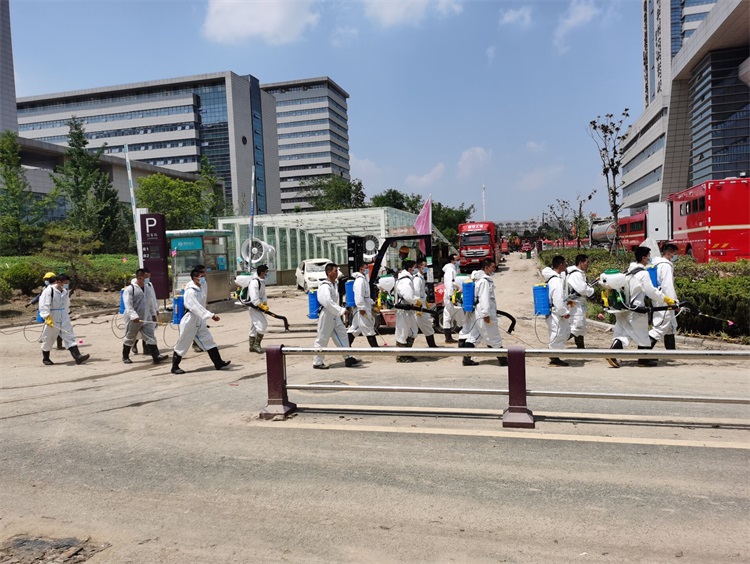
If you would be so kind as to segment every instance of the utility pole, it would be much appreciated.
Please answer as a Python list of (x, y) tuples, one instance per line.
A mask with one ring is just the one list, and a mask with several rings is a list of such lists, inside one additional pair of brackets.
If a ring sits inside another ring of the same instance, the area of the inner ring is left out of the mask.
[(483, 217), (483, 221), (486, 221), (486, 210), (485, 189), (485, 185), (483, 180), (482, 189), (482, 203)]

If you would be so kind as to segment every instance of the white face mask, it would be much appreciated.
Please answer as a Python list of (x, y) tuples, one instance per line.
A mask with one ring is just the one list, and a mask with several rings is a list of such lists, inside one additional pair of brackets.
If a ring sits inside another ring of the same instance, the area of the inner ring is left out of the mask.
[(49, 286), (50, 284), (49, 280), (45, 280), (44, 283), (45, 286)]
[(66, 289), (66, 291), (69, 287), (69, 283), (64, 283), (63, 285), (63, 289)]
[(678, 260), (678, 256), (677, 255), (673, 255), (670, 257), (670, 261), (674, 263), (675, 262)]
[(200, 280), (200, 285), (202, 286), (206, 286), (207, 284), (206, 278), (205, 277), (201, 277)]

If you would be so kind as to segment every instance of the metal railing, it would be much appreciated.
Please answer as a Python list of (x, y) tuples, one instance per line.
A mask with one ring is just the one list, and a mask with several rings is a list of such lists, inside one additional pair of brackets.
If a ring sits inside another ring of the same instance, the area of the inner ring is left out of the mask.
[[(579, 359), (599, 358), (638, 359), (642, 358), (684, 360), (750, 360), (750, 351), (736, 350), (726, 351), (664, 350), (564, 349), (560, 350), (540, 349), (526, 349), (520, 346), (511, 346), (506, 349), (414, 348), (382, 347), (378, 348), (290, 347), (271, 345), (266, 350), (268, 389), (268, 405), (260, 414), (261, 418), (285, 417), (297, 410), (297, 405), (288, 400), (288, 390), (381, 392), (408, 393), (439, 393), (485, 395), (508, 395), (508, 406), (502, 415), (503, 427), (518, 428), (535, 428), (533, 413), (527, 406), (527, 397), (590, 398), (597, 399), (733, 404), (749, 405), (750, 398), (732, 398), (726, 397), (599, 393), (526, 390), (526, 358), (547, 358), (551, 357)], [(318, 354), (357, 354), (371, 356), (414, 356), (445, 357), (470, 355), (474, 357), (508, 357), (508, 389), (445, 388), (425, 387), (321, 384), (287, 384), (285, 356), (310, 356)]]

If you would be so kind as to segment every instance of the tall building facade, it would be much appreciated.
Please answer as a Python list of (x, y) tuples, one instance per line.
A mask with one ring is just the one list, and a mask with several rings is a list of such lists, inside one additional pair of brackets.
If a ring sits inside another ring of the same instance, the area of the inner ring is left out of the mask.
[(228, 71), (209, 74), (21, 98), (17, 100), (19, 136), (55, 144), (66, 145), (70, 118), (75, 117), (82, 121), (91, 149), (106, 145), (105, 154), (124, 156), (126, 144), (130, 159), (183, 172), (197, 172), (204, 156), (224, 183), (226, 199), (238, 214), (249, 214), (253, 179), (255, 183), (255, 213), (278, 213), (280, 208), (275, 99), (261, 90), (257, 79), (251, 75), (241, 76)]
[(17, 117), (15, 83), (12, 46), (9, 0), (0, 0), (0, 132), (7, 130), (17, 130)]
[(348, 117), (348, 93), (328, 77), (322, 77), (261, 85), (262, 89), (276, 98), (281, 199), (282, 212), (312, 209), (306, 196), (308, 182), (334, 175), (350, 180)]
[(623, 206), (634, 212), (645, 208), (648, 202), (664, 199), (667, 195), (707, 180), (750, 173), (750, 90), (748, 86), (750, 31), (750, 3), (746, 0), (645, 0), (643, 4), (643, 58), (644, 110), (631, 127), (623, 147), (622, 188)]

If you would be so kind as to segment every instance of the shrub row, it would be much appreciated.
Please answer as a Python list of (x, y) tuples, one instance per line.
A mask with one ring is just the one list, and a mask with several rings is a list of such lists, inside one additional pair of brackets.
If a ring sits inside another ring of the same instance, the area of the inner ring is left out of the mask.
[[(685, 313), (678, 316), (678, 325), (681, 331), (703, 334), (722, 333), (730, 337), (750, 337), (750, 261), (742, 260), (732, 263), (696, 263), (691, 257), (680, 257), (675, 264), (675, 286), (679, 300), (691, 302), (703, 315), (698, 315), (697, 312)], [(633, 253), (623, 253), (612, 257), (607, 250), (592, 249), (581, 251), (589, 256), (591, 262), (587, 275), (589, 282), (597, 279), (601, 273), (608, 269), (625, 270), (634, 259)], [(543, 251), (539, 258), (546, 265), (550, 266), (554, 255), (562, 254), (570, 265), (575, 264), (575, 256), (580, 252), (576, 249)], [(598, 290), (592, 299), (588, 314), (595, 318), (602, 310), (603, 302)], [(607, 321), (614, 322), (614, 316), (607, 316)]]
[(130, 281), (138, 264), (137, 255), (96, 255), (83, 258), (74, 271), (69, 265), (53, 260), (47, 260), (39, 256), (27, 257), (0, 257), (0, 298), (6, 301), (11, 298), (3, 289), (6, 284), (11, 294), (15, 290), (29, 296), (43, 285), (43, 275), (48, 272), (65, 273), (72, 277), (74, 286), (90, 291), (117, 290)]

